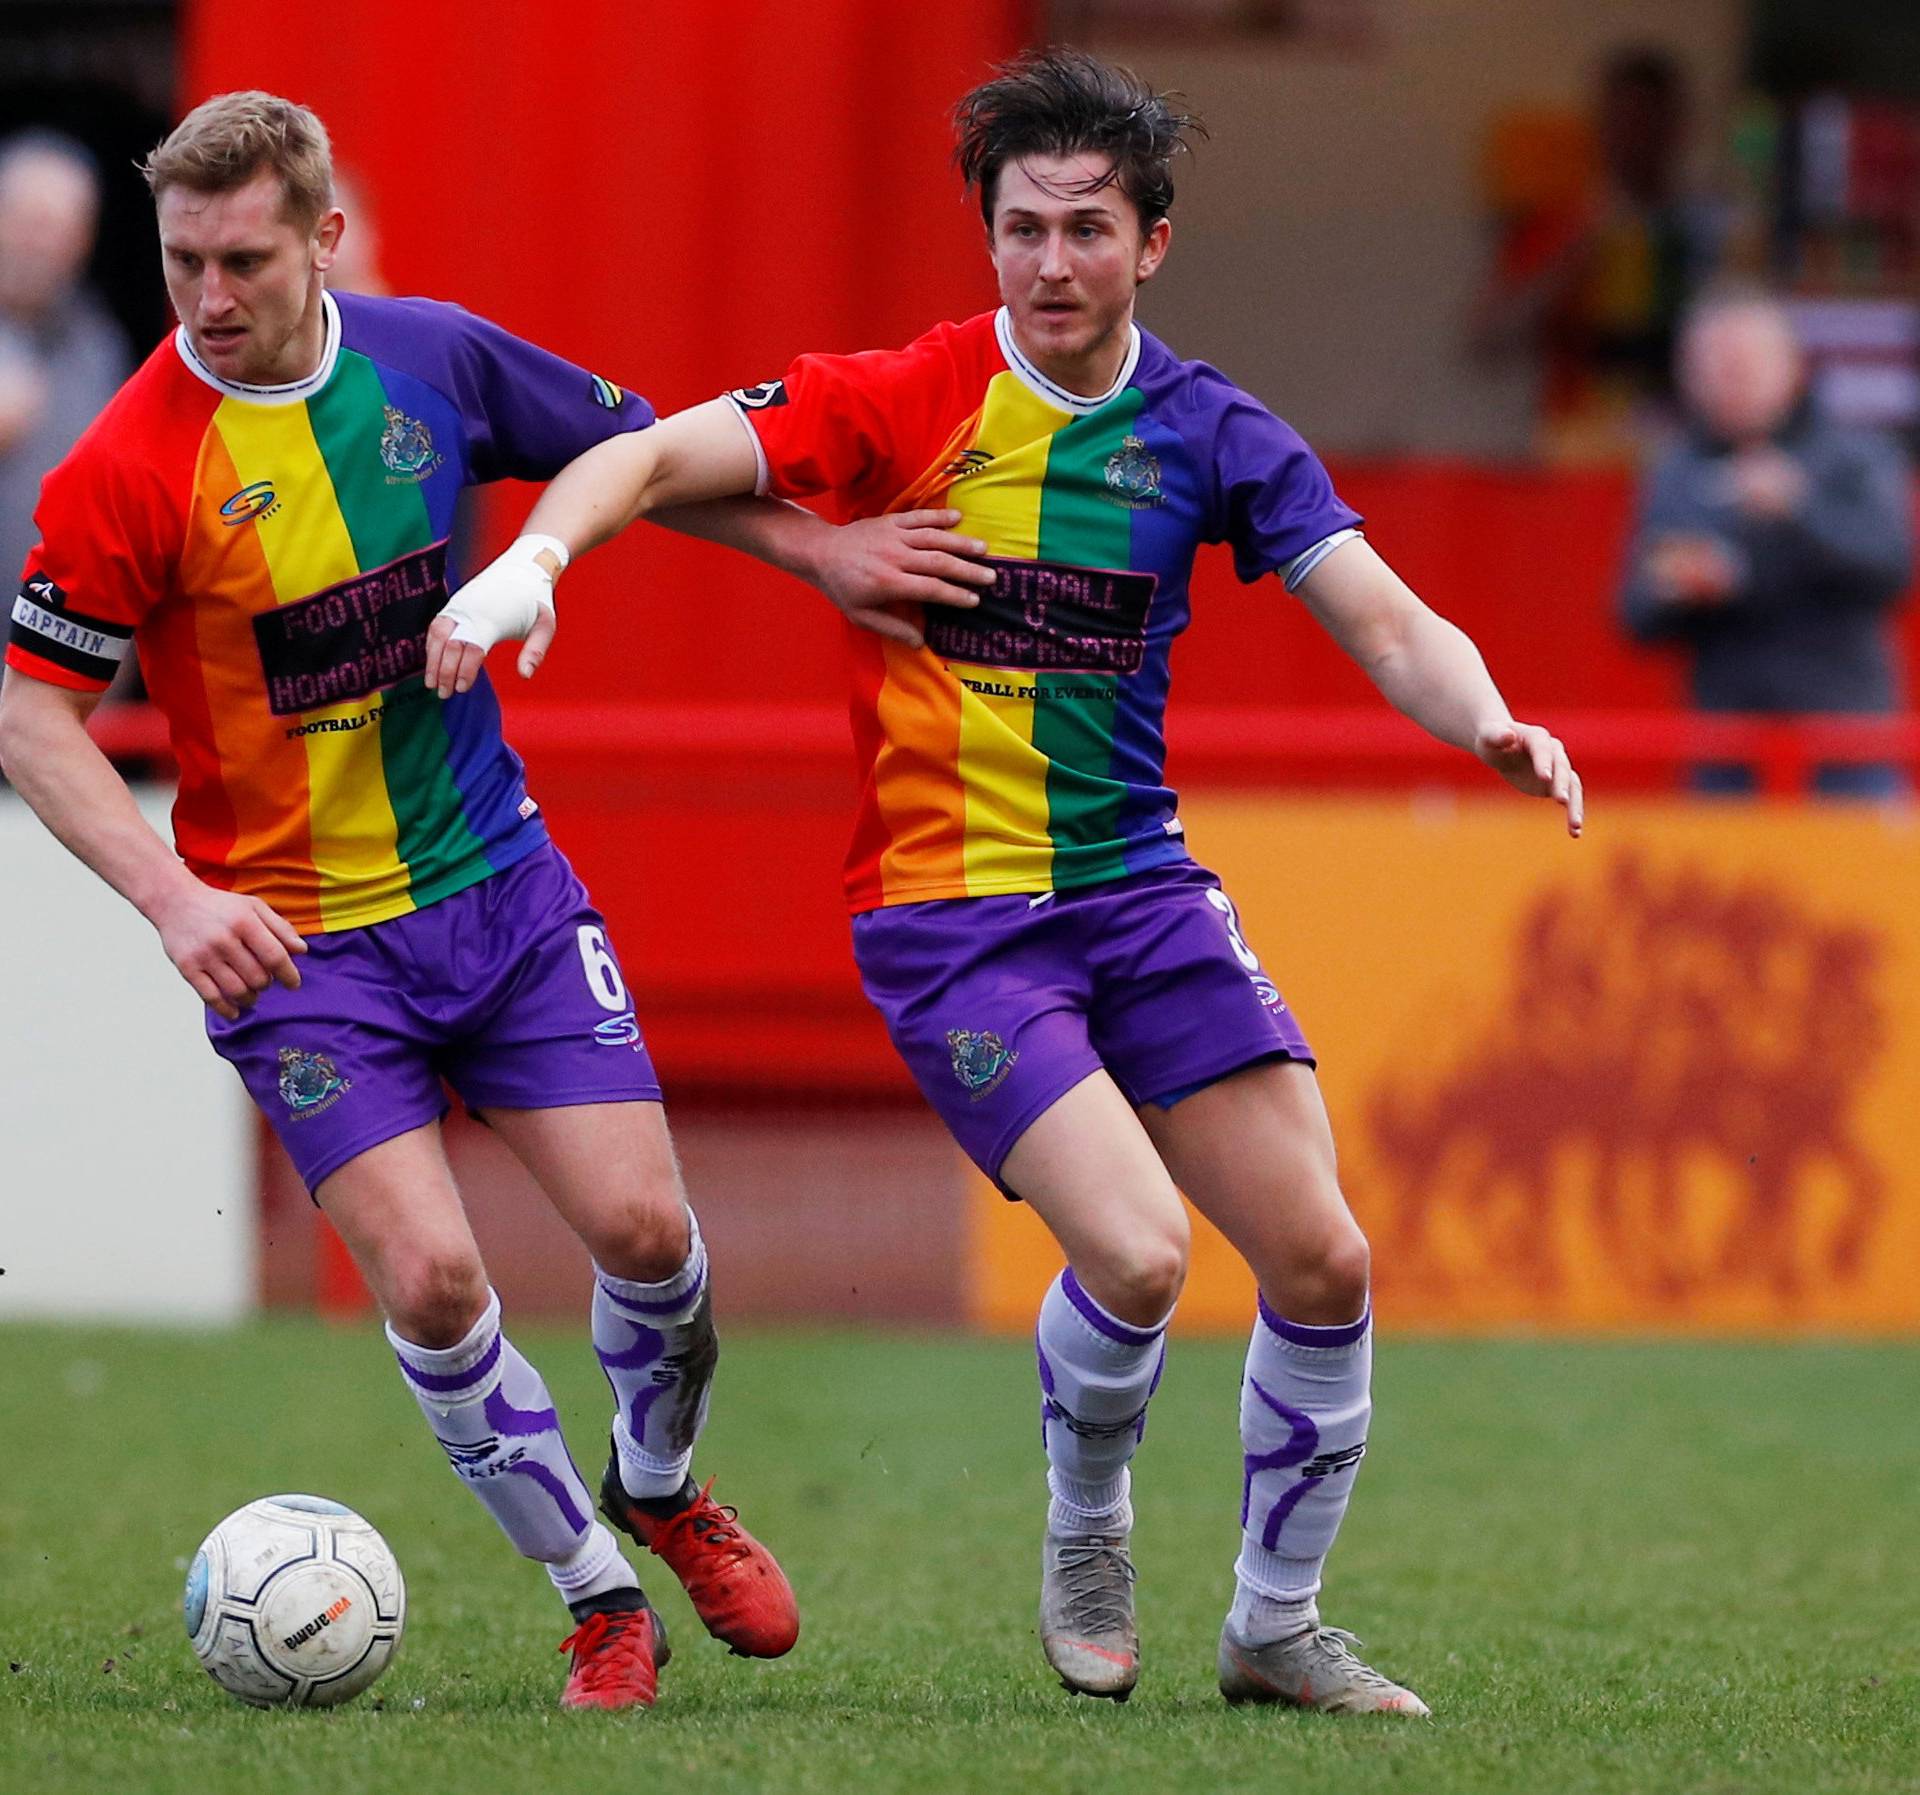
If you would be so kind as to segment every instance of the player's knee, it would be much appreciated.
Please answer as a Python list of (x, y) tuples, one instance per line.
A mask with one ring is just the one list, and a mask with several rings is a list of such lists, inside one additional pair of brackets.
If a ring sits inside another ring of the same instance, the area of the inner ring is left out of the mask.
[(1144, 1231), (1108, 1254), (1099, 1270), (1104, 1291), (1094, 1293), (1119, 1319), (1140, 1327), (1156, 1325), (1172, 1310), (1183, 1288), (1188, 1264), (1189, 1232), (1183, 1213), (1163, 1227)]
[(691, 1247), (690, 1213), (676, 1189), (667, 1193), (672, 1200), (651, 1200), (641, 1196), (620, 1205), (586, 1240), (595, 1262), (613, 1276), (638, 1282), (661, 1282), (673, 1278), (686, 1263)]
[(1327, 1247), (1321, 1260), (1321, 1276), (1328, 1306), (1340, 1308), (1347, 1317), (1357, 1317), (1367, 1303), (1370, 1286), (1370, 1248), (1367, 1239), (1357, 1226), (1349, 1225)]
[(477, 1255), (453, 1249), (427, 1249), (389, 1268), (385, 1300), (394, 1329), (405, 1339), (427, 1348), (442, 1349), (460, 1343), (487, 1307), (488, 1285), (485, 1270)]
[(1370, 1283), (1370, 1249), (1364, 1233), (1349, 1219), (1291, 1260), (1282, 1276), (1271, 1281), (1286, 1317), (1306, 1325), (1339, 1325), (1357, 1318), (1366, 1307)]

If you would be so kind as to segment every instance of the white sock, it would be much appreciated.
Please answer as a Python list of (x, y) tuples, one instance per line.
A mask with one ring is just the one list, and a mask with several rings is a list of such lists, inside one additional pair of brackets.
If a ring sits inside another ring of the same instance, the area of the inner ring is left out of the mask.
[(1055, 1534), (1124, 1533), (1132, 1527), (1129, 1462), (1144, 1433), (1146, 1408), (1164, 1363), (1167, 1317), (1151, 1328), (1141, 1328), (1115, 1318), (1084, 1291), (1070, 1266), (1050, 1286), (1041, 1304), (1035, 1348), (1043, 1391), (1042, 1431), (1049, 1462), (1049, 1530)]
[(1266, 1643), (1319, 1623), (1315, 1604), (1324, 1563), (1346, 1510), (1360, 1458), (1364, 1456), (1370, 1415), (1371, 1311), (1343, 1327), (1310, 1327), (1285, 1321), (1261, 1297), (1250, 1344), (1242, 1390), (1241, 1427), (1244, 1461), (1242, 1544), (1236, 1568), (1236, 1596), (1230, 1620), (1235, 1632), (1252, 1644)]
[(638, 1582), (606, 1530), (593, 1517), (593, 1502), (564, 1442), (553, 1401), (539, 1373), (501, 1332), (499, 1297), (490, 1290), (486, 1310), (466, 1336), (452, 1347), (435, 1350), (404, 1339), (389, 1323), (385, 1332), (415, 1399), (453, 1467), (524, 1556), (543, 1562), (566, 1599)]
[(696, 1441), (706, 1418), (719, 1347), (712, 1320), (707, 1253), (696, 1221), (689, 1210), (689, 1249), (683, 1265), (668, 1279), (655, 1283), (620, 1279), (597, 1266), (591, 1316), (595, 1348), (617, 1405), (611, 1434), (622, 1483), (629, 1495), (642, 1499), (666, 1497), (681, 1491), (689, 1471)]

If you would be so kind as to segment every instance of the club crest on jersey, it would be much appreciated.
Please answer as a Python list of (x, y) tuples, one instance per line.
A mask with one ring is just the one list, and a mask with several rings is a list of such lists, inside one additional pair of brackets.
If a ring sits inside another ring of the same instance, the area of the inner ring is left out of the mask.
[(1164, 494), (1161, 487), (1161, 465), (1142, 438), (1128, 434), (1120, 448), (1106, 461), (1104, 473), (1109, 495), (1113, 500), (1130, 508), (1149, 508), (1164, 503)]
[(272, 515), (280, 509), (280, 503), (272, 479), (263, 479), (244, 486), (220, 505), (219, 514), (224, 525), (231, 528)]
[(296, 1120), (305, 1119), (329, 1109), (351, 1086), (351, 1081), (344, 1078), (327, 1055), (282, 1046), (278, 1051), (278, 1091)]
[(1018, 1057), (1017, 1050), (1009, 1050), (997, 1033), (986, 1031), (948, 1030), (947, 1037), (954, 1073), (975, 1102), (989, 1094), (1004, 1081)]
[(994, 459), (994, 454), (985, 450), (976, 448), (964, 451), (942, 470), (942, 477), (952, 481), (962, 480), (987, 468)]
[(431, 475), (444, 459), (435, 449), (429, 427), (423, 422), (409, 416), (395, 406), (384, 406), (385, 427), (380, 442), (380, 457), (389, 474), (389, 484), (418, 483)]

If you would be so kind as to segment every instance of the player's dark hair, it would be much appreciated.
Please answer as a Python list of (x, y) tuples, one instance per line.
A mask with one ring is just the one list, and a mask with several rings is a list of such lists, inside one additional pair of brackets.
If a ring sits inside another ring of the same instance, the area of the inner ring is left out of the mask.
[(1076, 197), (1117, 183), (1136, 206), (1144, 230), (1169, 213), (1174, 197), (1172, 158), (1190, 147), (1190, 135), (1207, 135), (1200, 119), (1177, 108), (1178, 95), (1157, 93), (1134, 73), (1079, 50), (1053, 48), (1024, 54), (997, 68), (993, 78), (969, 92), (955, 108), (956, 163), (968, 187), (978, 191), (983, 216), (991, 230), (1000, 173), (1006, 164), (1037, 156), (1095, 155), (1111, 159), (1111, 172), (1072, 191)]

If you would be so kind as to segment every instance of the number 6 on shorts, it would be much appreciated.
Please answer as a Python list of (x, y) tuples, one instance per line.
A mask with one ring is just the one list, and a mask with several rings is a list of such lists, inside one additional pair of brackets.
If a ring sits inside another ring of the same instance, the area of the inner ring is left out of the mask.
[(577, 930), (578, 946), (588, 986), (596, 1002), (609, 1012), (622, 1013), (630, 1009), (630, 1000), (617, 963), (608, 946), (603, 932), (598, 926), (582, 925)]

